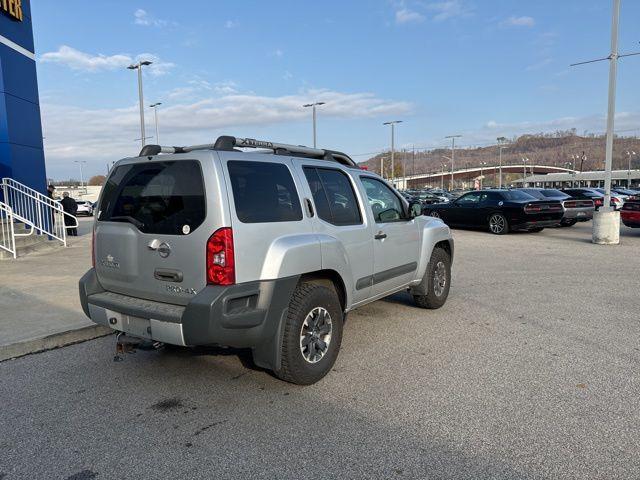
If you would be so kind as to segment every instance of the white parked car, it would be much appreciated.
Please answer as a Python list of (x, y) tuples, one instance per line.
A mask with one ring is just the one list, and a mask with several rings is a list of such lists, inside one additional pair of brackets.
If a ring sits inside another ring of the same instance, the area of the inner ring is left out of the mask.
[(77, 215), (80, 216), (80, 215), (93, 216), (94, 209), (93, 206), (92, 202), (86, 201), (78, 200), (76, 201), (77, 207)]

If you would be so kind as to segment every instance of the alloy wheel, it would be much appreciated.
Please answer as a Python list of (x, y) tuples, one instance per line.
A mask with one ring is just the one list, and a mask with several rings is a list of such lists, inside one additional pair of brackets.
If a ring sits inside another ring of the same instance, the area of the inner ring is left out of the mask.
[(443, 261), (439, 261), (436, 265), (433, 276), (434, 293), (437, 297), (441, 297), (445, 290), (447, 284), (446, 267)]
[(300, 350), (304, 359), (311, 364), (319, 362), (324, 357), (328, 350), (331, 341), (332, 331), (332, 321), (329, 313), (324, 307), (316, 307), (308, 313), (302, 325), (300, 333)]
[(489, 221), (489, 226), (492, 233), (498, 234), (504, 232), (506, 225), (506, 220), (502, 215), (496, 214), (492, 215)]

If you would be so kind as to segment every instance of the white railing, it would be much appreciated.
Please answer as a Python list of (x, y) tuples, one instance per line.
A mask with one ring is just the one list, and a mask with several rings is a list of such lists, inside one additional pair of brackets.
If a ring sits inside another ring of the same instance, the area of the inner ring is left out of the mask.
[(0, 201), (0, 249), (4, 250), (12, 254), (14, 259), (16, 258), (15, 236), (14, 229), (13, 212), (10, 206)]
[[(13, 218), (31, 228), (30, 234), (34, 232), (48, 236), (61, 242), (67, 246), (67, 228), (78, 228), (77, 218), (65, 212), (60, 203), (21, 183), (9, 178), (3, 178), (1, 184), (3, 195), (3, 200), (12, 210)], [(65, 218), (72, 219), (70, 226), (65, 226)]]

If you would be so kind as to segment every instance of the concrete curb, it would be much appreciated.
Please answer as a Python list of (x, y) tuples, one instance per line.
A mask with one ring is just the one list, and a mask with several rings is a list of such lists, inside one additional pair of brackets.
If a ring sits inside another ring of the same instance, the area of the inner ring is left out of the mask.
[(69, 345), (94, 339), (114, 333), (113, 329), (98, 325), (93, 325), (76, 329), (53, 334), (47, 336), (6, 345), (0, 346), (0, 362), (28, 355), (62, 347)]

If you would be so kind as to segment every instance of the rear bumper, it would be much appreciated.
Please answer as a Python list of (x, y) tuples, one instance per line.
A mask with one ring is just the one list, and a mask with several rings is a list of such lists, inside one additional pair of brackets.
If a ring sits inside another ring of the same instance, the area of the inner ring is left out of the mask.
[(525, 221), (523, 220), (518, 223), (511, 225), (514, 230), (528, 229), (537, 228), (545, 228), (557, 226), (561, 223), (562, 217), (561, 215), (556, 219), (542, 219), (536, 220), (532, 219)]
[(621, 220), (623, 224), (629, 227), (636, 228), (640, 228), (640, 211), (636, 211), (622, 210), (621, 213)]
[(133, 335), (180, 346), (219, 345), (240, 348), (252, 348), (255, 362), (260, 366), (276, 370), (280, 367), (280, 346), (281, 330), (291, 296), (298, 282), (299, 277), (294, 277), (229, 286), (208, 286), (192, 298), (188, 305), (180, 306), (136, 298), (104, 290), (96, 277), (95, 270), (91, 269), (79, 281), (80, 299), (85, 314), (94, 322)]
[(594, 207), (586, 207), (584, 208), (570, 208), (566, 209), (562, 220), (568, 220), (587, 221), (593, 218)]

